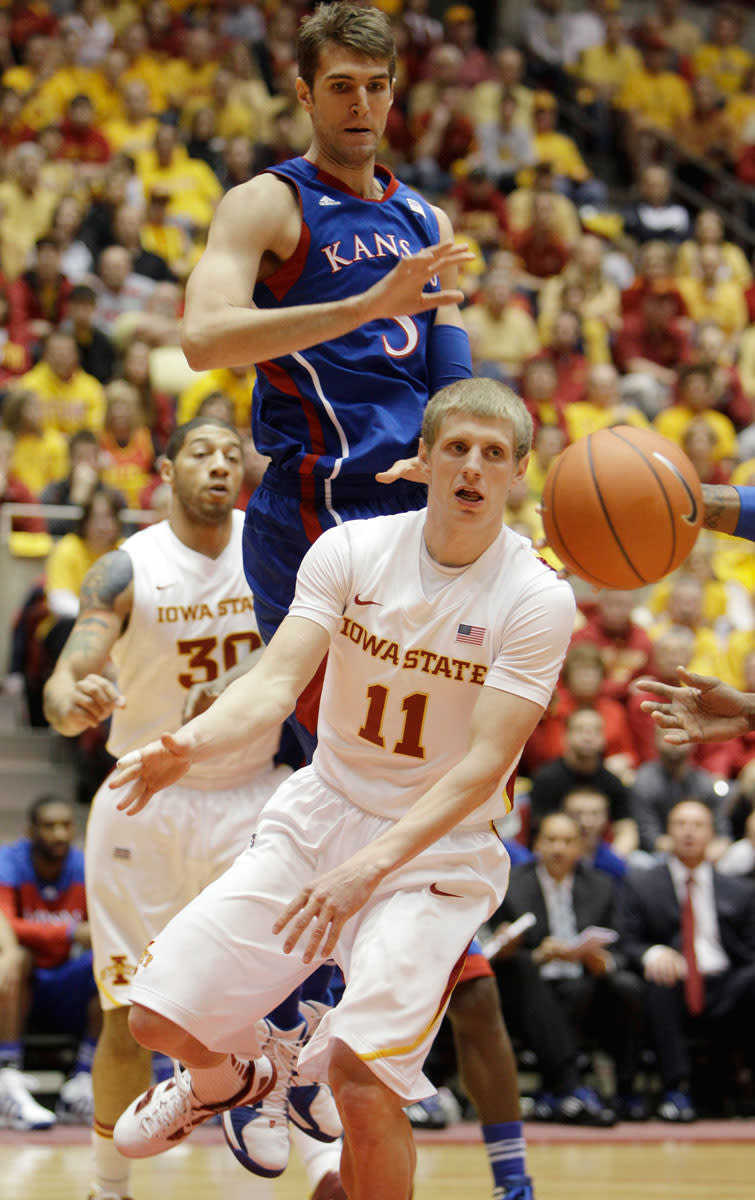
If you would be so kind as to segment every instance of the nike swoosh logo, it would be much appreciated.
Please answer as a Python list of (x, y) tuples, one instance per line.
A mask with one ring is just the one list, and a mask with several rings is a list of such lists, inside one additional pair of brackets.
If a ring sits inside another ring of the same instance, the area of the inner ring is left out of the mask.
[(159, 585), (155, 585), (157, 590), (164, 590), (174, 586), (173, 582), (165, 584)]
[(364, 600), (360, 598), (359, 594), (356, 594), (355, 599), (355, 604), (360, 606), (364, 606), (373, 605), (382, 606), (382, 602), (378, 602), (373, 600)]
[(463, 899), (463, 897), (457, 894), (444, 891), (439, 888), (436, 883), (432, 883), (429, 889), (432, 894), (440, 896)]
[(681, 519), (692, 526), (698, 523), (698, 507), (696, 498), (684, 476), (674, 463), (669, 460), (666, 456), (654, 450), (653, 457), (656, 459), (670, 470), (678, 480), (687, 494), (690, 504), (690, 512), (686, 515), (682, 515)]

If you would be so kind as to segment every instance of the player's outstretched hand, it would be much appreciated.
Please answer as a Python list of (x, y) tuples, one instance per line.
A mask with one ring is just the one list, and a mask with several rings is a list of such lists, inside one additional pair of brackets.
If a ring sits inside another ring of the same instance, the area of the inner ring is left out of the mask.
[(283, 948), (285, 953), (290, 953), (308, 930), (310, 935), (302, 956), (305, 963), (310, 963), (317, 953), (324, 959), (330, 956), (345, 922), (365, 905), (380, 880), (372, 875), (354, 857), (306, 885), (284, 910), (273, 926), (273, 932), (278, 933), (289, 926)]
[(397, 318), (447, 305), (461, 304), (465, 298), (463, 292), (455, 287), (432, 292), (425, 291), (425, 287), (434, 276), (448, 269), (457, 267), (474, 258), (465, 243), (458, 243), (450, 239), (421, 250), (400, 260), (396, 266), (368, 290), (365, 296), (368, 306), (368, 319)]
[(411, 458), (396, 460), (387, 470), (376, 473), (375, 477), (376, 481), (386, 484), (393, 483), (400, 479), (404, 479), (414, 482), (427, 483), (427, 476), (420, 464), (418, 455)]
[(639, 692), (649, 692), (659, 699), (642, 700), (641, 706), (665, 732), (664, 740), (681, 746), (689, 743), (725, 740), (748, 732), (750, 725), (748, 718), (747, 697), (717, 678), (698, 675), (679, 667), (677, 673), (684, 686), (673, 686), (654, 679), (644, 678), (635, 681), (634, 689)]
[(164, 734), (160, 739), (149, 744), (141, 749), (129, 752), (117, 761), (114, 773), (109, 781), (109, 786), (114, 789), (132, 784), (126, 795), (118, 801), (116, 807), (130, 815), (134, 815), (142, 810), (156, 792), (178, 781), (186, 772), (191, 764), (191, 747), (171, 734)]

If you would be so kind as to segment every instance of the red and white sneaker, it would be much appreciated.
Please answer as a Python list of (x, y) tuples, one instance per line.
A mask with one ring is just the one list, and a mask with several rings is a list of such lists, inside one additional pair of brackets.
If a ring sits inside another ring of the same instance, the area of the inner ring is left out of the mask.
[(130, 1104), (117, 1121), (114, 1130), (114, 1145), (126, 1158), (142, 1158), (157, 1155), (181, 1142), (199, 1125), (213, 1116), (237, 1105), (252, 1104), (264, 1097), (276, 1084), (276, 1068), (265, 1055), (247, 1063), (231, 1055), (231, 1059), (242, 1084), (236, 1093), (222, 1101), (203, 1102), (195, 1094), (192, 1088), (190, 1072), (177, 1066), (174, 1077), (154, 1085)]

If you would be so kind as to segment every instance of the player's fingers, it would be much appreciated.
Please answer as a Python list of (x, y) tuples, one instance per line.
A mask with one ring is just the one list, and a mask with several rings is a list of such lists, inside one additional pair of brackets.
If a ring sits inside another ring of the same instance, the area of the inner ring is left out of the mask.
[(464, 302), (464, 293), (459, 289), (446, 289), (437, 292), (429, 293), (423, 291), (421, 294), (422, 306), (421, 311), (441, 307), (447, 305), (458, 305)]
[(295, 915), (303, 910), (309, 902), (311, 895), (310, 889), (306, 888), (301, 891), (283, 910), (274, 923), (272, 929), (273, 933), (279, 933), (292, 919)]

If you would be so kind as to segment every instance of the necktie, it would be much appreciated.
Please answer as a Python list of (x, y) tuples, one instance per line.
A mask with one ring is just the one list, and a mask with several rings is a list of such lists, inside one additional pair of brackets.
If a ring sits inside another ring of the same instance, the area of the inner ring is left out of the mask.
[(695, 949), (695, 920), (692, 899), (692, 889), (694, 885), (694, 877), (690, 874), (687, 879), (686, 891), (681, 916), (681, 931), (682, 953), (687, 966), (687, 972), (684, 984), (684, 993), (686, 1006), (692, 1015), (700, 1015), (704, 1006), (704, 985), (697, 961)]

